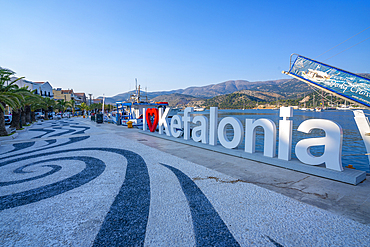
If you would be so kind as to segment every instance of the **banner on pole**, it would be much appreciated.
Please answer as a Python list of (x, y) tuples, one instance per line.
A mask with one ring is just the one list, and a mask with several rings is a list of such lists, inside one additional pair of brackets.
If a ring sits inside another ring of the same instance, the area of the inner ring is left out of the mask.
[(290, 71), (285, 74), (291, 75), (306, 82), (311, 83), (320, 88), (324, 89), (340, 96), (364, 105), (370, 107), (370, 80), (361, 76), (331, 66), (299, 55), (297, 57), (291, 66)]

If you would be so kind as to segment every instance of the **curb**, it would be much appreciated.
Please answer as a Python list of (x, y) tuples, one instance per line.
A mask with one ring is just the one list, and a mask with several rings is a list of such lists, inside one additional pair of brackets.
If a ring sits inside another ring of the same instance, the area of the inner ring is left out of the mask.
[(18, 133), (14, 133), (13, 135), (8, 136), (4, 136), (0, 137), (0, 144), (1, 146), (1, 141), (5, 141), (15, 139), (19, 134)]
[(17, 130), (15, 131), (17, 132), (12, 135), (8, 136), (4, 136), (0, 137), (0, 144), (1, 146), (1, 141), (6, 141), (14, 139), (17, 137), (18, 137), (19, 133), (20, 133), (28, 131), (29, 128), (33, 127), (34, 124), (38, 122), (35, 122), (33, 123), (29, 126), (25, 126), (23, 130)]

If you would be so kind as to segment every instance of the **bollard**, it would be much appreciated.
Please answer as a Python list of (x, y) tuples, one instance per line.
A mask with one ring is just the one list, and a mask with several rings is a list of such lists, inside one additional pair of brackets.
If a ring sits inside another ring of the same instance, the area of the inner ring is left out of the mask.
[(128, 128), (133, 128), (132, 122), (130, 121), (128, 121), (127, 124)]

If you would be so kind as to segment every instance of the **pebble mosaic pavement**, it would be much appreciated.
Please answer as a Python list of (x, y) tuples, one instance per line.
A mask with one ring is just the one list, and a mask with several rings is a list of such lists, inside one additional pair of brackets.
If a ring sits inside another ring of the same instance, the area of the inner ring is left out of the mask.
[(3, 141), (0, 147), (0, 246), (370, 246), (370, 227), (346, 218), (294, 200), (282, 195), (239, 180), (149, 147), (139, 142), (116, 134), (124, 127), (109, 128), (81, 118), (41, 121), (12, 141)]

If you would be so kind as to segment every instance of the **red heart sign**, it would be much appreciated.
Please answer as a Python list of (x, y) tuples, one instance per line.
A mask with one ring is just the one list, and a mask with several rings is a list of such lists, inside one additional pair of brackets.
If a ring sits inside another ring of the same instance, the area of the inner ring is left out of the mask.
[[(150, 131), (153, 132), (155, 131), (158, 123), (159, 118), (158, 115), (158, 109), (156, 108), (150, 108), (146, 110), (146, 121), (148, 125)], [(151, 120), (152, 115), (154, 118), (153, 123)]]

